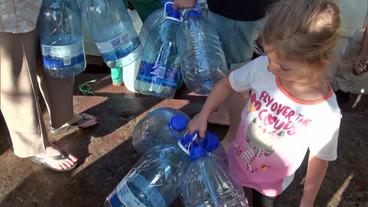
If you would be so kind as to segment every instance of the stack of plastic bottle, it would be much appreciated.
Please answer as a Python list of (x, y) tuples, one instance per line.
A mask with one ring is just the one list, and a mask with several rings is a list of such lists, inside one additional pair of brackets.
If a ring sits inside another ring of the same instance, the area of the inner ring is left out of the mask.
[(202, 10), (198, 8), (194, 8), (187, 11), (183, 16), (183, 21), (180, 26), (177, 33), (177, 40), (182, 76), (187, 88), (196, 93), (206, 95), (210, 92), (216, 83), (216, 82), (225, 77), (227, 73), (227, 69), (224, 52), (223, 52), (219, 38), (215, 29), (202, 14)]
[(138, 73), (135, 83), (135, 90), (142, 94), (158, 96), (164, 98), (171, 98), (175, 95), (176, 89), (181, 78), (179, 60), (176, 42), (176, 33), (181, 21), (181, 12), (178, 10), (174, 10), (172, 2), (166, 2), (163, 15), (165, 19), (162, 21), (158, 20), (158, 24), (153, 24), (151, 28), (147, 28), (146, 23), (144, 24), (145, 30), (149, 31), (145, 43)]
[[(219, 141), (217, 137), (212, 134), (207, 133), (204, 139), (204, 143), (193, 141), (190, 151), (190, 157), (192, 161), (185, 174), (181, 194), (184, 206), (189, 207), (203, 207), (207, 206), (226, 207), (249, 207), (248, 202), (243, 190), (240, 186), (236, 186), (230, 179), (226, 166), (222, 166), (219, 162), (220, 157), (211, 155), (213, 152), (219, 145)], [(195, 141), (195, 138), (191, 139)]]
[(87, 26), (89, 33), (94, 40), (106, 64), (111, 68), (118, 67), (123, 68), (139, 58), (141, 54), (142, 47), (138, 36), (134, 28), (129, 15), (122, 1), (120, 0), (84, 0), (81, 7), (83, 19)]
[[(138, 149), (142, 149), (147, 150), (143, 156), (133, 167), (107, 198), (105, 202), (105, 207), (167, 207), (181, 194), (185, 206), (198, 207), (207, 206), (232, 207), (236, 206), (243, 207), (248, 207), (247, 200), (242, 189), (235, 186), (231, 181), (226, 170), (228, 166), (225, 152), (220, 146), (218, 137), (214, 134), (208, 131), (203, 139), (198, 139), (198, 133), (190, 134), (186, 133), (182, 134), (187, 125), (188, 120), (186, 115), (174, 109), (166, 108), (159, 108), (148, 113), (147, 117), (155, 119), (160, 116), (164, 117), (162, 122), (141, 122), (137, 126), (138, 133), (143, 136), (135, 146)], [(162, 131), (152, 130), (145, 131), (144, 125), (150, 125), (151, 129), (155, 127)], [(178, 126), (182, 129), (173, 133), (171, 130)], [(147, 145), (147, 149), (143, 149), (142, 145)], [(133, 136), (133, 142), (137, 138)]]
[(176, 144), (179, 140), (176, 138), (182, 137), (185, 133), (186, 128), (189, 120), (189, 116), (182, 112), (172, 108), (164, 107), (162, 108), (158, 108), (151, 111), (141, 120), (138, 123), (134, 129), (132, 139), (133, 145), (137, 152), (144, 154), (152, 148), (158, 145), (167, 144)]
[(46, 72), (51, 76), (59, 78), (70, 77), (74, 76), (82, 72), (86, 66), (85, 54), (83, 42), (80, 11), (78, 6), (74, 0), (44, 0), (42, 5), (39, 20), (40, 35), (41, 51), (42, 49), (43, 66)]

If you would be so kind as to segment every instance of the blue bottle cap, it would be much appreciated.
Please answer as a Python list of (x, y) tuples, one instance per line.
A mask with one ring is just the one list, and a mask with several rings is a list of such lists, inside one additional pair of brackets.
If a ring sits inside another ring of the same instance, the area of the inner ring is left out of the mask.
[(201, 146), (198, 142), (194, 141), (193, 142), (191, 146), (189, 151), (190, 153), (190, 158), (191, 160), (195, 160), (206, 155), (207, 152), (205, 148)]
[(194, 9), (192, 9), (188, 11), (187, 16), (190, 17), (200, 17), (201, 15), (201, 14), (200, 10)]
[(181, 16), (181, 12), (179, 10), (175, 10), (173, 7), (173, 4), (166, 4), (166, 16), (179, 20), (180, 20)]
[(219, 140), (218, 136), (211, 132), (207, 131), (205, 136), (204, 138), (199, 140), (200, 144), (209, 152), (211, 152), (217, 149), (218, 148), (220, 143)]
[(170, 127), (175, 130), (178, 131), (182, 131), (186, 129), (188, 124), (189, 120), (188, 118), (182, 115), (177, 115), (173, 116), (170, 120)]

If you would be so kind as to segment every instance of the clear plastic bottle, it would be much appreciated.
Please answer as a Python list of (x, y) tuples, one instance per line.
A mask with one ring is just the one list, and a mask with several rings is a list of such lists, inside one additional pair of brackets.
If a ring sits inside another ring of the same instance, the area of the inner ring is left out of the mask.
[(206, 150), (208, 155), (214, 158), (222, 167), (227, 168), (229, 166), (226, 152), (222, 145), (220, 143), (218, 136), (213, 133), (210, 131), (206, 131), (205, 138), (199, 140), (200, 145), (204, 147)]
[(86, 66), (85, 54), (83, 41), (80, 12), (78, 6), (74, 0), (44, 0), (42, 5), (39, 19), (40, 37), (43, 65), (46, 72), (51, 76), (59, 78), (75, 76), (83, 71)]
[[(213, 156), (209, 156), (207, 151), (203, 145), (199, 142), (198, 144), (192, 143), (192, 148), (190, 151), (190, 158), (193, 160), (189, 166), (185, 174), (181, 192), (182, 200), (185, 207), (207, 207), (211, 206), (222, 207), (249, 207), (248, 202), (241, 187), (235, 185), (230, 179), (227, 169), (219, 163)], [(212, 147), (218, 144), (215, 143)], [(211, 143), (211, 140), (207, 141)], [(199, 192), (201, 193), (194, 193)]]
[(207, 19), (203, 17), (201, 9), (191, 9), (184, 15), (184, 19), (179, 28), (177, 34), (177, 40), (182, 76), (186, 86), (190, 90), (199, 94), (207, 95), (212, 89), (218, 80), (219, 80), (226, 76), (227, 70), (224, 52), (223, 52), (219, 38), (214, 27), (208, 23)]
[(173, 3), (167, 2), (165, 5), (165, 20), (159, 25), (153, 25), (152, 29), (148, 28), (149, 33), (146, 40), (138, 73), (135, 84), (135, 90), (142, 94), (158, 96), (164, 98), (171, 98), (175, 95), (176, 89), (181, 78), (179, 60), (176, 42), (176, 33), (180, 23), (181, 13), (177, 10), (173, 10)]
[(133, 145), (137, 152), (144, 154), (152, 148), (158, 145), (165, 144), (177, 144), (179, 137), (182, 137), (185, 133), (186, 128), (189, 120), (189, 116), (182, 112), (178, 110), (171, 108), (164, 107), (162, 108), (158, 108), (154, 110), (149, 112), (135, 127), (133, 132), (132, 139)]
[[(157, 9), (150, 14), (144, 22), (139, 34), (143, 47), (144, 46), (147, 39), (148, 35), (152, 29), (153, 28), (157, 27), (165, 20), (164, 9), (163, 7), (158, 9)], [(164, 6), (169, 0), (161, 0), (161, 5)]]
[(110, 68), (115, 67), (120, 67), (124, 69), (125, 66), (135, 61), (140, 57), (142, 48), (139, 38), (134, 28), (131, 20), (126, 8), (121, 0), (84, 0), (81, 7), (82, 11), (82, 15), (90, 35), (95, 42), (105, 62)]
[(187, 168), (190, 162), (189, 156), (181, 150), (181, 148), (176, 145), (160, 145), (153, 148), (149, 151), (133, 166), (132, 170), (128, 173), (107, 198), (105, 203), (105, 207), (168, 207), (180, 193), (180, 189), (183, 179), (183, 175)]

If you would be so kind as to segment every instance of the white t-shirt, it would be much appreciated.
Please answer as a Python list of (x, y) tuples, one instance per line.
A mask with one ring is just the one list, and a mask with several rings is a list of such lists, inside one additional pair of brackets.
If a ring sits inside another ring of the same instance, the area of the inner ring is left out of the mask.
[(301, 164), (309, 148), (311, 154), (323, 160), (331, 161), (337, 159), (337, 144), (341, 115), (335, 96), (331, 88), (326, 96), (318, 100), (310, 101), (302, 100), (293, 96), (285, 90), (277, 77), (267, 70), (268, 60), (267, 56), (262, 56), (234, 71), (229, 76), (231, 87), (237, 92), (252, 91), (247, 105), (242, 112), (242, 120), (239, 126), (236, 139), (232, 144), (228, 152), (230, 167), (234, 178), (244, 186), (253, 188), (268, 196), (275, 196), (281, 193), (287, 186), (287, 181)]

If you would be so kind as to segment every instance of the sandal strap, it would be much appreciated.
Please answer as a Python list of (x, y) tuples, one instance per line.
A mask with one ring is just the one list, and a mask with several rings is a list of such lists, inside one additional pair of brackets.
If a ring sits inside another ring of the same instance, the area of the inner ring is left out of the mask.
[[(68, 123), (72, 126), (76, 126), (80, 127), (80, 125), (82, 125), (89, 121), (96, 120), (97, 122), (97, 118), (87, 113), (82, 113), (78, 115), (80, 118), (79, 120), (72, 123)], [(96, 125), (94, 124), (90, 126)], [(83, 126), (82, 128), (84, 128)]]
[(60, 160), (69, 158), (69, 153), (68, 153), (64, 150), (60, 150), (60, 154), (59, 155), (51, 156), (41, 157), (37, 157), (35, 156), (31, 157), (31, 160), (39, 164), (46, 163), (48, 162), (46, 161), (55, 160)]

